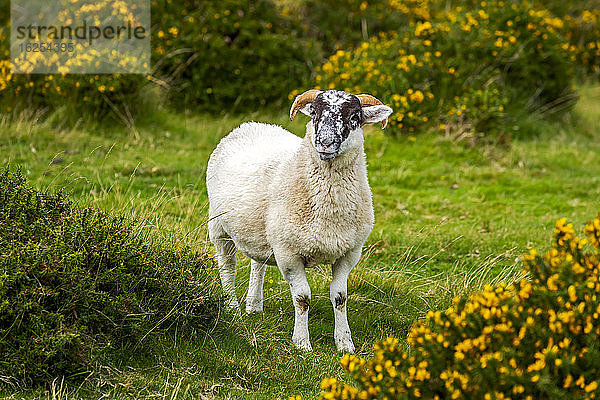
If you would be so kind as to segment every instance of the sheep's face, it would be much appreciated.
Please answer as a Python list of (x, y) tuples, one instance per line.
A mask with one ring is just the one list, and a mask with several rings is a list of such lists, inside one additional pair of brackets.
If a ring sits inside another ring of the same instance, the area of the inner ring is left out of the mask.
[(311, 141), (321, 160), (329, 162), (353, 148), (362, 144), (362, 124), (382, 121), (392, 113), (392, 109), (384, 105), (378, 106), (363, 107), (358, 97), (349, 93), (341, 91), (329, 90), (321, 93), (310, 103), (301, 109), (303, 113), (311, 117), (313, 126)]
[(351, 132), (359, 129), (364, 118), (361, 105), (359, 100), (355, 95), (340, 91), (326, 91), (317, 96), (310, 106), (310, 114), (314, 128), (314, 133), (312, 138), (313, 144), (322, 161), (331, 161), (339, 155), (342, 143), (350, 136)]

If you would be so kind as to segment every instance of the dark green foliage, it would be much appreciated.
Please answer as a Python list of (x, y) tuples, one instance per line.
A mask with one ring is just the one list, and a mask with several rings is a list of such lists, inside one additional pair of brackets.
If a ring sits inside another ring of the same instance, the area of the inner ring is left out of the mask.
[(372, 37), (376, 37), (380, 33), (394, 31), (407, 26), (412, 22), (430, 19), (430, 9), (427, 1), (417, 0), (405, 0), (401, 1), (387, 0), (304, 0), (299, 8), (299, 12), (302, 17), (306, 27), (307, 33), (311, 38), (322, 45), (327, 56), (332, 54), (338, 49), (350, 49), (356, 46)]
[(57, 376), (69, 376), (91, 370), (96, 363), (125, 348), (133, 354), (152, 353), (149, 340), (176, 328), (181, 332), (191, 333), (213, 321), (218, 311), (218, 297), (214, 295), (213, 280), (206, 270), (207, 258), (187, 249), (172, 249), (151, 244), (146, 236), (135, 230), (132, 222), (91, 209), (74, 207), (61, 193), (51, 195), (38, 192), (26, 186), (24, 178), (18, 173), (11, 175), (7, 167), (0, 178), (0, 376), (22, 385), (48, 381)]
[[(0, 82), (0, 112), (47, 110), (59, 110), (57, 121), (71, 125), (83, 117), (97, 120), (109, 116), (131, 127), (139, 116), (147, 115), (159, 104), (169, 103), (172, 108), (216, 112), (251, 112), (267, 108), (278, 111), (289, 106), (292, 91), (301, 91), (315, 85), (335, 84), (336, 88), (384, 93), (391, 89), (396, 95), (407, 88), (399, 75), (386, 81), (375, 74), (373, 79), (352, 73), (352, 79), (338, 84), (335, 80), (343, 69), (333, 69), (334, 80), (314, 81), (316, 68), (342, 48), (358, 61), (381, 60), (377, 70), (395, 69), (400, 50), (419, 56), (418, 63), (426, 62), (424, 55), (440, 50), (446, 68), (455, 67), (461, 76), (442, 75), (457, 81), (451, 85), (486, 90), (491, 70), (492, 80), (510, 82), (514, 93), (503, 93), (507, 99), (515, 94), (521, 100), (516, 109), (536, 109), (546, 113), (568, 109), (573, 99), (570, 87), (574, 77), (595, 78), (600, 74), (599, 0), (565, 1), (514, 0), (481, 2), (477, 0), (301, 0), (226, 0), (217, 2), (208, 0), (164, 1), (152, 0), (152, 74), (74, 75), (15, 75), (10, 73), (9, 54), (9, 0), (0, 0)], [(430, 89), (439, 101), (451, 104), (455, 95), (463, 97), (462, 90), (456, 94), (435, 76), (436, 71), (425, 69), (415, 89)], [(485, 111), (483, 117), (470, 114), (468, 124), (486, 131), (504, 119)], [(449, 28), (430, 38), (423, 35), (420, 43), (415, 43), (413, 32), (424, 22)], [(369, 43), (381, 42), (386, 38), (385, 48), (370, 49), (363, 60), (356, 50)], [(519, 33), (509, 46), (496, 45), (499, 38), (505, 42), (510, 36), (496, 36), (509, 31)], [(479, 20), (468, 32), (461, 29), (471, 18)], [(417, 122), (408, 117), (403, 122), (404, 127), (415, 126)], [(494, 7), (488, 18), (482, 18), (480, 12)], [(428, 120), (437, 123), (438, 119), (428, 115)], [(433, 46), (422, 44), (426, 40), (433, 41)]]
[[(130, 124), (136, 116), (150, 108), (142, 106), (149, 102), (159, 103), (167, 98), (177, 108), (232, 111), (253, 111), (268, 106), (274, 108), (285, 102), (290, 91), (303, 86), (310, 78), (312, 71), (323, 59), (319, 44), (307, 38), (297, 16), (283, 16), (273, 0), (244, 1), (230, 0), (216, 2), (208, 0), (182, 2), (164, 1), (152, 1), (152, 84), (144, 75), (128, 74), (96, 75), (9, 75), (8, 71), (0, 70), (0, 91), (8, 101), (1, 103), (3, 109), (48, 107), (54, 109), (68, 108), (67, 116), (80, 116), (82, 108), (85, 116), (101, 117), (112, 115), (126, 124)], [(0, 12), (0, 52), (8, 55), (10, 35), (8, 20), (10, 15)], [(9, 10), (8, 1), (0, 0), (0, 9)]]
[(170, 98), (188, 108), (200, 107), (209, 110), (256, 110), (268, 105), (278, 105), (287, 100), (288, 93), (308, 81), (312, 68), (311, 63), (319, 63), (321, 55), (317, 44), (300, 37), (302, 30), (296, 18), (283, 16), (272, 0), (245, 1), (233, 0), (218, 1), (200, 0), (183, 2), (152, 1), (152, 9), (155, 26), (153, 48), (153, 61), (161, 77), (169, 86)]
[(600, 9), (600, 0), (548, 0), (544, 1), (538, 0), (537, 3), (542, 6), (548, 9), (558, 16), (563, 16), (568, 15), (575, 16), (585, 10), (594, 11)]

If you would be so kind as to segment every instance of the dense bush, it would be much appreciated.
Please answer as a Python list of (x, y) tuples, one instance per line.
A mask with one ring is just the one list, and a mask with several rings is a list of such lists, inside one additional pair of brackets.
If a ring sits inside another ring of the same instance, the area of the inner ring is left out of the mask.
[(338, 51), (320, 69), (315, 81), (319, 87), (344, 89), (355, 92), (370, 91), (396, 108), (390, 122), (399, 128), (411, 131), (434, 124), (461, 128), (468, 123), (476, 134), (492, 135), (502, 133), (506, 111), (515, 111), (523, 108), (548, 110), (563, 107), (573, 99), (572, 87), (575, 68), (569, 46), (560, 32), (563, 22), (544, 9), (534, 8), (527, 2), (491, 0), (467, 9), (456, 7), (430, 20), (410, 24), (408, 29), (379, 35), (352, 51)]
[[(314, 65), (321, 62), (322, 56), (319, 44), (304, 38), (299, 19), (294, 15), (284, 16), (272, 0), (247, 1), (227, 0), (218, 2), (203, 0), (181, 2), (163, 1), (152, 1), (152, 74), (148, 77), (138, 74), (88, 75), (14, 75), (10, 73), (9, 54), (10, 25), (7, 0), (0, 0), (0, 7), (7, 12), (0, 12), (0, 91), (4, 98), (1, 111), (5, 112), (17, 107), (49, 107), (53, 109), (68, 106), (73, 111), (85, 110), (85, 115), (100, 117), (111, 113), (128, 124), (139, 113), (147, 109), (141, 106), (145, 102), (170, 99), (177, 108), (234, 111), (254, 111), (268, 105), (276, 106), (287, 100), (287, 93), (309, 81)], [(101, 1), (98, 6), (108, 4)], [(148, 87), (148, 80), (154, 82)], [(71, 111), (72, 115), (82, 115)]]
[(396, 30), (413, 22), (427, 20), (431, 18), (430, 0), (340, 0), (305, 0), (297, 3), (296, 9), (283, 8), (284, 12), (297, 12), (301, 17), (308, 37), (322, 44), (325, 54), (329, 55), (340, 49), (350, 49), (357, 46), (362, 42), (380, 33)]
[[(75, 121), (83, 114), (92, 117), (102, 117), (108, 114), (112, 115), (127, 123), (131, 123), (134, 115), (144, 109), (141, 105), (145, 103), (142, 89), (149, 80), (144, 76), (139, 74), (86, 75), (76, 74), (12, 74), (10, 68), (10, 2), (6, 0), (0, 0), (0, 93), (2, 97), (0, 112), (9, 112), (15, 109), (48, 107), (53, 110), (68, 108), (65, 117)], [(110, 7), (111, 2), (98, 2), (98, 6)]]
[(213, 281), (206, 269), (207, 258), (186, 249), (172, 249), (152, 244), (127, 221), (92, 209), (80, 209), (65, 200), (61, 193), (50, 195), (30, 189), (18, 173), (11, 175), (7, 168), (0, 176), (0, 375), (3, 381), (24, 385), (50, 380), (57, 376), (68, 376), (89, 370), (115, 352), (125, 348), (137, 348), (137, 352), (153, 353), (148, 341), (176, 327), (180, 333), (203, 327), (214, 319), (218, 310)]
[(588, 75), (597, 79), (600, 74), (600, 9), (584, 10), (579, 13), (564, 16), (565, 24), (565, 36), (569, 39), (571, 51), (575, 52), (578, 64), (583, 67), (583, 73)]
[(600, 394), (600, 297), (600, 214), (585, 226), (586, 240), (574, 236), (573, 226), (562, 219), (556, 223), (553, 247), (542, 256), (532, 249), (524, 258), (526, 278), (511, 286), (486, 287), (483, 291), (461, 299), (457, 298), (446, 312), (429, 312), (426, 321), (418, 322), (411, 328), (408, 339), (410, 350), (406, 353), (393, 337), (375, 346), (375, 355), (371, 360), (345, 355), (340, 362), (358, 385), (348, 385), (333, 378), (326, 378), (321, 383), (323, 399), (425, 398), (430, 399), (592, 399)]
[(227, 0), (216, 2), (208, 0), (183, 2), (161, 1), (152, 1), (152, 13), (156, 16), (153, 46), (156, 73), (171, 87), (170, 93), (172, 98), (188, 107), (200, 106), (210, 110), (257, 110), (266, 105), (280, 104), (287, 101), (287, 95), (291, 90), (302, 86), (310, 77), (313, 62), (320, 62), (321, 53), (317, 44), (302, 38), (302, 30), (296, 17), (283, 15), (272, 0), (245, 1)]
[(600, 0), (552, 0), (546, 1), (536, 0), (536, 6), (547, 9), (555, 15), (563, 20), (564, 25), (561, 30), (563, 34), (569, 41), (569, 50), (576, 56), (571, 60), (577, 62), (578, 67), (581, 77), (597, 79), (600, 74)]
[[(152, 1), (152, 71), (151, 75), (12, 75), (9, 66), (9, 0), (0, 0), (0, 112), (26, 108), (66, 109), (65, 118), (76, 119), (85, 116), (100, 117), (109, 114), (128, 124), (155, 103), (167, 100), (177, 109), (199, 109), (209, 111), (252, 111), (266, 107), (279, 108), (298, 91), (312, 85), (375, 92), (398, 108), (392, 120), (394, 125), (408, 131), (430, 126), (441, 126), (448, 131), (472, 131), (475, 136), (503, 133), (506, 116), (525, 107), (547, 111), (568, 108), (574, 69), (585, 69), (586, 74), (598, 75), (600, 58), (600, 15), (597, 0), (577, 1), (491, 0), (382, 0), (304, 1), (265, 0), (253, 1), (225, 0)], [(314, 72), (326, 55), (330, 57), (314, 81)]]

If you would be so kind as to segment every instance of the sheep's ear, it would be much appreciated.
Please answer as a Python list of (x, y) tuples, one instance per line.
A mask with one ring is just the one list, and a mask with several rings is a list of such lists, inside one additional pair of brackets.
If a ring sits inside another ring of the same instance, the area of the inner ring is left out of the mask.
[(383, 105), (373, 105), (369, 106), (363, 107), (363, 112), (365, 117), (364, 124), (376, 123), (379, 122), (384, 121), (382, 128), (383, 130), (387, 124), (387, 119), (393, 111), (390, 107)]
[(310, 117), (311, 117), (312, 107), (312, 103), (308, 103), (298, 111), (300, 111), (302, 113)]

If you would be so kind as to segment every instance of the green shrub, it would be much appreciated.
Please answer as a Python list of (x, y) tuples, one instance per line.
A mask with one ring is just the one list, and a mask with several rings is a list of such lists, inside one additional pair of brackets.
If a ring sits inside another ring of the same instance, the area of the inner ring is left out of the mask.
[(15, 110), (48, 108), (52, 110), (65, 109), (64, 118), (72, 123), (84, 116), (91, 118), (102, 118), (109, 115), (130, 124), (133, 118), (140, 112), (144, 110), (142, 106), (147, 100), (142, 89), (146, 86), (148, 79), (140, 74), (93, 74), (89, 75), (75, 74), (12, 74), (10, 68), (10, 2), (6, 0), (0, 0), (0, 91), (2, 98), (0, 105), (0, 112), (10, 112)]
[(591, 76), (597, 78), (600, 76), (600, 9), (595, 9), (591, 10), (584, 10), (580, 13), (573, 13), (573, 15), (564, 15), (565, 25), (565, 36), (569, 39), (571, 51), (575, 52), (577, 59), (577, 63), (582, 67), (584, 75)]
[(310, 78), (312, 62), (320, 60), (321, 54), (318, 45), (301, 37), (303, 31), (295, 18), (282, 15), (279, 8), (270, 0), (247, 1), (227, 0), (217, 2), (207, 0), (190, 2), (152, 1), (152, 12), (156, 19), (157, 30), (154, 34), (153, 47), (156, 72), (171, 88), (169, 92), (175, 103), (190, 108), (199, 106), (209, 110), (256, 110), (268, 105), (275, 106), (287, 101), (287, 94), (293, 89), (301, 86)]
[[(359, 45), (363, 41), (367, 40), (371, 37), (376, 37), (379, 33), (397, 30), (411, 22), (427, 20), (431, 19), (430, 0), (373, 0), (369, 1), (361, 0), (305, 0), (294, 11), (299, 13), (304, 23), (307, 36), (322, 44), (326, 54), (331, 54), (340, 49), (350, 49)], [(287, 12), (286, 7), (283, 12)]]
[(560, 18), (564, 21), (562, 32), (569, 42), (569, 48), (572, 53), (571, 60), (577, 63), (580, 74), (582, 78), (598, 78), (600, 74), (600, 0), (558, 0), (540, 1), (538, 0), (536, 4), (551, 11), (554, 15)]
[(347, 355), (340, 361), (357, 385), (346, 385), (334, 378), (326, 378), (321, 383), (323, 399), (350, 399), (413, 398), (442, 399), (592, 399), (600, 395), (600, 297), (600, 214), (585, 227), (586, 239), (575, 238), (573, 226), (563, 218), (556, 223), (552, 249), (540, 256), (534, 249), (524, 256), (526, 278), (511, 286), (489, 286), (468, 298), (454, 299), (452, 306), (445, 312), (429, 312), (425, 321), (415, 322), (408, 335), (410, 350), (406, 353), (393, 337), (375, 345), (375, 356), (369, 360)]
[(84, 115), (97, 118), (112, 115), (128, 123), (146, 108), (141, 105), (153, 100), (157, 102), (169, 99), (176, 108), (231, 111), (254, 111), (266, 106), (275, 107), (287, 101), (287, 94), (292, 90), (302, 86), (309, 80), (314, 67), (323, 57), (318, 44), (306, 38), (297, 17), (292, 15), (284, 16), (272, 0), (245, 1), (229, 0), (217, 2), (206, 0), (180, 2), (166, 1), (152, 1), (152, 73), (149, 77), (137, 74), (87, 75), (14, 75), (10, 73), (9, 54), (9, 39), (10, 33), (8, 0), (0, 0), (0, 7), (7, 12), (0, 12), (0, 92), (3, 96), (2, 113), (16, 108), (47, 107), (53, 110), (69, 106), (68, 114), (79, 117), (84, 109)]
[[(469, 126), (476, 136), (501, 134), (508, 114), (526, 107), (543, 110), (567, 108), (573, 98), (571, 88), (573, 69), (582, 65), (588, 74), (597, 75), (600, 61), (600, 16), (596, 0), (537, 2), (534, 7), (529, 1), (423, 0), (305, 0), (298, 2), (279, 0), (261, 0), (255, 1), (227, 0), (219, 2), (200, 0), (180, 2), (152, 0), (152, 75), (12, 75), (9, 66), (9, 0), (0, 0), (0, 112), (37, 108), (65, 110), (64, 118), (75, 121), (82, 116), (98, 119), (108, 115), (128, 124), (155, 105), (166, 100), (175, 108), (214, 111), (254, 111), (263, 107), (278, 108), (287, 103), (286, 96), (293, 90), (302, 90), (314, 83), (314, 71), (326, 55), (332, 55), (317, 78), (317, 86), (377, 92), (388, 101), (395, 95), (399, 110), (392, 121), (394, 125), (408, 131), (439, 124), (461, 131)], [(480, 104), (496, 108), (482, 112), (472, 109), (461, 111), (462, 116), (448, 115), (450, 111), (471, 104)], [(435, 98), (422, 101), (409, 99), (409, 91), (433, 94)], [(505, 104), (512, 106), (504, 112), (497, 108)]]
[(175, 329), (181, 334), (192, 334), (194, 329), (204, 327), (215, 319), (219, 304), (211, 277), (207, 271), (207, 258), (188, 249), (172, 249), (159, 245), (153, 245), (147, 236), (134, 228), (133, 223), (89, 208), (82, 209), (75, 207), (60, 193), (49, 195), (29, 188), (20, 174), (10, 174), (7, 168), (0, 176), (0, 374), (4, 380), (26, 385), (50, 381), (57, 376), (69, 376), (94, 369), (94, 365), (127, 348), (152, 356), (151, 340)]
[(559, 32), (564, 23), (545, 10), (533, 8), (528, 2), (494, 1), (484, 2), (472, 9), (454, 8), (436, 15), (431, 20), (411, 23), (406, 29), (379, 35), (350, 52), (339, 50), (321, 67), (316, 78), (317, 87), (342, 89), (354, 92), (371, 92), (396, 109), (390, 120), (391, 125), (408, 132), (439, 125), (452, 126), (461, 121), (471, 126), (477, 135), (486, 135), (492, 138), (503, 132), (506, 115), (523, 109), (554, 110), (568, 108), (574, 98), (572, 90), (574, 66), (566, 39)]

